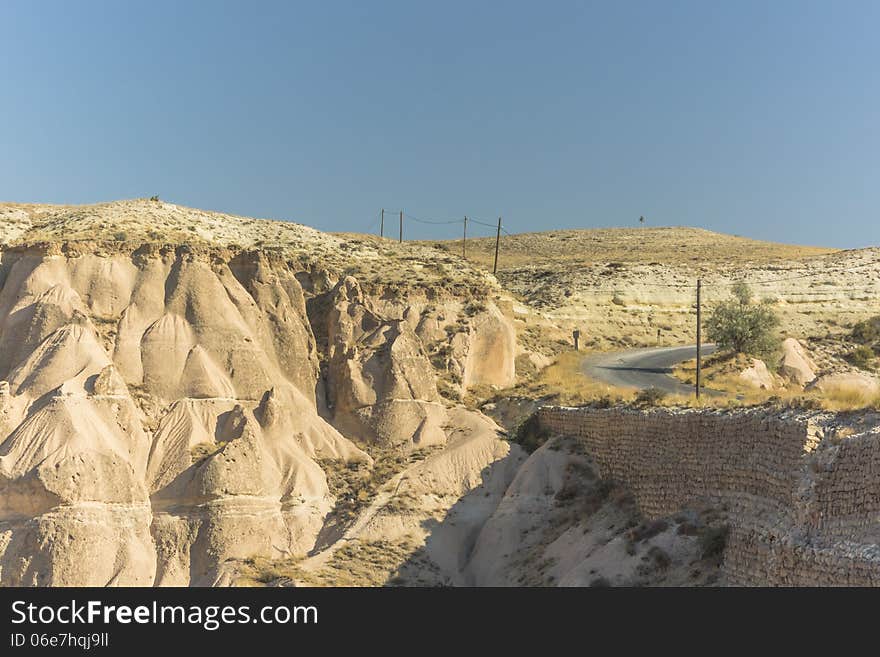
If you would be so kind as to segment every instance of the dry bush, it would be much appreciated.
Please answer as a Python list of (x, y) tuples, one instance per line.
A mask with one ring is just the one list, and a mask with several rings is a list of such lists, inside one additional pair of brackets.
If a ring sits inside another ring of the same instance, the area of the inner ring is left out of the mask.
[(634, 403), (638, 406), (651, 407), (661, 405), (664, 400), (669, 394), (661, 389), (653, 387), (641, 390), (635, 395)]
[(714, 527), (707, 527), (700, 536), (701, 557), (704, 559), (713, 559), (720, 558), (727, 544), (730, 528), (726, 525)]
[(665, 531), (669, 528), (669, 523), (667, 519), (646, 520), (630, 531), (627, 538), (634, 543), (637, 543), (652, 538)]

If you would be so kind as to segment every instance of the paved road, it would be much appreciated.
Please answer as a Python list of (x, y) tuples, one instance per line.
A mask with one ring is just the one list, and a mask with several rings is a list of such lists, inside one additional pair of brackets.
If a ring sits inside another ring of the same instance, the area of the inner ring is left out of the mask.
[[(694, 390), (693, 386), (682, 383), (670, 375), (674, 364), (696, 358), (696, 345), (681, 347), (647, 348), (601, 354), (586, 357), (582, 364), (582, 370), (587, 376), (613, 385), (643, 389), (650, 388), (658, 388), (670, 393), (692, 394)], [(704, 344), (701, 351), (703, 355), (711, 354), (716, 348), (711, 344)], [(706, 393), (713, 394), (709, 389), (703, 389)]]

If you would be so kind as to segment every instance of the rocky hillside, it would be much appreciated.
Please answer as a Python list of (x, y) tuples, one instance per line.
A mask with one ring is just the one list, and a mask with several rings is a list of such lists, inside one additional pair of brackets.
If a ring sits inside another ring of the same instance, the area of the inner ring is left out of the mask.
[[(658, 344), (677, 344), (692, 343), (696, 279), (703, 280), (703, 301), (707, 309), (728, 296), (731, 282), (745, 280), (759, 298), (772, 298), (787, 333), (798, 337), (823, 336), (875, 314), (880, 300), (880, 248), (845, 251), (762, 242), (694, 228), (641, 228), (553, 231), (502, 236), (498, 278), (502, 285), (525, 303), (540, 310), (552, 322), (569, 329), (579, 327), (587, 343), (602, 348)], [(480, 238), (468, 241), (469, 258), (476, 263), (491, 267), (495, 239)], [(438, 244), (442, 250), (457, 254), (460, 244), (453, 241)]]
[[(497, 424), (453, 401), (474, 386), (509, 386), (514, 378), (515, 334), (494, 301), (499, 291), (491, 277), (427, 248), (329, 236), (299, 225), (218, 215), (154, 201), (131, 201), (80, 207), (4, 205), (0, 256), (0, 583), (4, 585), (205, 585), (238, 581), (237, 568), (256, 559), (284, 560), (335, 550), (355, 531), (360, 537), (388, 495), (385, 486), (428, 496), (410, 528), (399, 527), (399, 545), (424, 540), (423, 522), (487, 483), (481, 473), (498, 470), (493, 487), (503, 492), (520, 458), (518, 448), (499, 438)], [(474, 527), (492, 510), (484, 501), (468, 515)]]
[(81, 250), (95, 249), (101, 243), (112, 249), (114, 244), (208, 246), (232, 251), (256, 250), (296, 261), (298, 267), (316, 267), (342, 275), (354, 275), (375, 294), (420, 290), (429, 295), (449, 291), (461, 295), (483, 296), (494, 286), (494, 279), (483, 271), (454, 256), (408, 242), (402, 244), (367, 235), (332, 235), (292, 222), (249, 218), (188, 208), (157, 200), (137, 199), (82, 206), (0, 203), (0, 246), (78, 243)]

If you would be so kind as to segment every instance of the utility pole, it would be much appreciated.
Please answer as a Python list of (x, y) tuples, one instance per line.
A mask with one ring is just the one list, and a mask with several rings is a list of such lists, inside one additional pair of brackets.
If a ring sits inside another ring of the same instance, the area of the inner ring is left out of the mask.
[(402, 243), (403, 221), (403, 211), (401, 210), (399, 214), (399, 242)]
[(493, 274), (497, 274), (497, 269), (499, 249), (500, 236), (502, 219), (499, 215), (496, 237), (495, 253), (494, 257)]
[(696, 387), (695, 391), (697, 400), (700, 398), (701, 374), (701, 279), (697, 279), (696, 296), (696, 319), (697, 323), (696, 332), (696, 374), (695, 381)]
[(463, 259), (466, 259), (466, 249), (467, 229), (467, 225), (468, 219), (465, 215), (463, 223), (463, 234), (462, 251), (462, 255)]
[(384, 208), (381, 209), (380, 218), (380, 237), (384, 237)]

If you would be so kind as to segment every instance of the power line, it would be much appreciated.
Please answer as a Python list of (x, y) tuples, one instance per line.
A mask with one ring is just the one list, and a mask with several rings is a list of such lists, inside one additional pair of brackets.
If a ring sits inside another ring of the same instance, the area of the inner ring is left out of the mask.
[(469, 216), (469, 221), (491, 228), (496, 228), (496, 224), (490, 223), (485, 222), (474, 218)]
[[(840, 269), (813, 270), (800, 273), (772, 278), (757, 280), (738, 279), (727, 282), (702, 282), (702, 288), (729, 288), (739, 283), (745, 283), (751, 286), (759, 286), (795, 280), (824, 276), (829, 276), (856, 271), (868, 267), (880, 265), (880, 259)], [(393, 211), (385, 210), (391, 214), (400, 214), (404, 217), (417, 223), (429, 225), (448, 225), (463, 224), (465, 221), (494, 230), (499, 231), (499, 226), (469, 215), (465, 218), (449, 219), (421, 218), (399, 210)], [(693, 289), (696, 285), (690, 282), (676, 283), (660, 283), (640, 282), (639, 286), (673, 289)], [(517, 236), (500, 225), (500, 232), (509, 238)], [(485, 239), (491, 237), (480, 232), (481, 237)], [(864, 288), (865, 291), (872, 291), (872, 288)], [(375, 225), (376, 221), (371, 222), (371, 227)]]
[(435, 225), (445, 225), (450, 224), (463, 223), (464, 219), (442, 220), (431, 220), (421, 219), (404, 212), (404, 216), (410, 219), (419, 223)]

